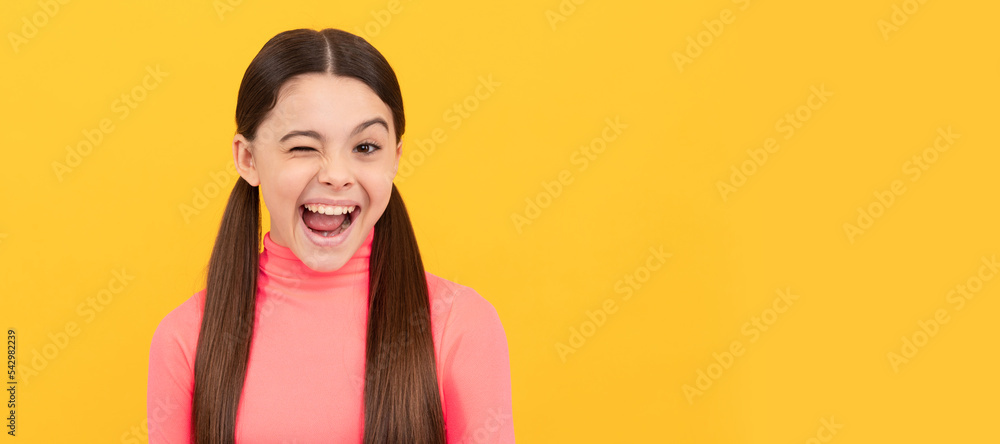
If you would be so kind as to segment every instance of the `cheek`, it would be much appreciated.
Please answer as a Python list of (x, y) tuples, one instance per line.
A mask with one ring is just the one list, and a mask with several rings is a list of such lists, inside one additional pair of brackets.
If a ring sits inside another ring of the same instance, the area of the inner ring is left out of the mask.
[(261, 187), (268, 210), (272, 215), (282, 217), (291, 217), (296, 211), (297, 203), (311, 175), (307, 168), (285, 168), (279, 171), (273, 172), (261, 180)]
[(388, 203), (391, 193), (392, 184), (391, 180), (392, 176), (381, 170), (366, 172), (363, 176), (358, 176), (359, 183), (364, 189), (370, 202), (369, 205), (374, 209), (383, 208)]

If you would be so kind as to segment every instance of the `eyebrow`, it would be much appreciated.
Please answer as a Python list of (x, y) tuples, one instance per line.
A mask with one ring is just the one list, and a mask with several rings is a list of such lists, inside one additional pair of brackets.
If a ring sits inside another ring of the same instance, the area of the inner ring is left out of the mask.
[[(360, 133), (370, 126), (377, 124), (382, 125), (388, 133), (389, 130), (387, 122), (381, 117), (376, 117), (361, 123), (353, 129), (350, 135), (352, 137)], [(283, 142), (291, 137), (300, 136), (304, 136), (313, 138), (319, 141), (323, 140), (322, 136), (317, 132), (312, 130), (293, 130), (282, 137), (278, 142)]]

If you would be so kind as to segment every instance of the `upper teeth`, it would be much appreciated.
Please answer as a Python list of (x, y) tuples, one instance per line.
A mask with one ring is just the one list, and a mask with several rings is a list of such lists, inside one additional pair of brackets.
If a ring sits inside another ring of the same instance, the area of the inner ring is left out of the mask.
[(318, 204), (306, 204), (305, 207), (310, 211), (322, 214), (333, 215), (339, 215), (353, 212), (356, 206), (342, 206)]

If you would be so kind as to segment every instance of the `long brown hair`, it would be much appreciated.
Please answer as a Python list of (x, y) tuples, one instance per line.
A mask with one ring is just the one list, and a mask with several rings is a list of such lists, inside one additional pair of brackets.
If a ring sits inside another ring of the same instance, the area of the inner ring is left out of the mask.
[[(420, 254), (409, 216), (397, 188), (393, 184), (388, 205), (376, 224), (369, 265), (369, 274), (364, 393), (364, 443), (393, 443), (400, 442), (445, 443), (446, 437), (431, 334), (428, 289)], [(197, 350), (192, 418), (192, 437), (197, 444), (233, 444), (236, 417), (246, 372), (253, 332), (261, 234), (259, 190), (239, 177), (229, 199), (209, 262), (204, 310)], [(356, 78), (369, 86), (392, 111), (397, 142), (403, 134), (405, 125), (401, 92), (394, 72), (383, 56), (363, 38), (338, 29), (296, 29), (279, 33), (266, 43), (247, 68), (239, 89), (236, 110), (237, 132), (252, 141), (262, 120), (276, 103), (278, 91), (284, 82), (295, 75), (316, 72)]]

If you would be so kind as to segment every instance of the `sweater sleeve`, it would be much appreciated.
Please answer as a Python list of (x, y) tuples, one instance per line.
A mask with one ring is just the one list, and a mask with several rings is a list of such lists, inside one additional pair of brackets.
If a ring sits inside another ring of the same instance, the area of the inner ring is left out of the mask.
[(194, 382), (194, 357), (200, 319), (194, 319), (191, 299), (166, 315), (160, 322), (153, 335), (150, 348), (147, 393), (147, 408), (148, 442), (152, 444), (191, 444), (191, 417)]
[(504, 329), (497, 312), (490, 303), (471, 288), (465, 287), (455, 299), (443, 333), (443, 343), (445, 347), (443, 383), (444, 387), (447, 439), (449, 443), (514, 443), (511, 381), (508, 345)]

